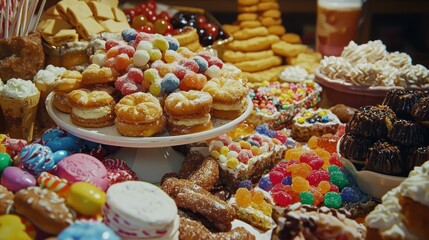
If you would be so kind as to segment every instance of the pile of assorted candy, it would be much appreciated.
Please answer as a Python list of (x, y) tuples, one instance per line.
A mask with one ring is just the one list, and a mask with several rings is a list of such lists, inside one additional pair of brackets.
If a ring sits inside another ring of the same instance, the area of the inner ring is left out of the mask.
[(223, 63), (220, 59), (207, 52), (201, 52), (197, 54), (186, 48), (180, 47), (178, 41), (172, 37), (143, 33), (138, 33), (132, 29), (127, 29), (122, 32), (122, 36), (125, 41), (111, 40), (106, 41), (105, 49), (96, 52), (93, 57), (93, 63), (100, 65), (100, 66), (113, 68), (120, 76), (115, 82), (115, 87), (121, 91), (122, 95), (126, 95), (138, 92), (150, 92), (155, 96), (159, 96), (163, 93), (170, 93), (179, 88), (181, 90), (201, 90), (205, 83), (212, 78), (220, 76)]

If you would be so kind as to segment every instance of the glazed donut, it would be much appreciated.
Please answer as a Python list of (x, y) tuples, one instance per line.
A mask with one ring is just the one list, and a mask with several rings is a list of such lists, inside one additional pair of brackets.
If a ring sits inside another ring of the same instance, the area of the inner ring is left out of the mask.
[(199, 132), (208, 130), (212, 128), (212, 125), (210, 112), (213, 99), (209, 93), (199, 91), (191, 90), (189, 92), (181, 91), (172, 93), (168, 95), (164, 102), (164, 109), (167, 115), (167, 129), (171, 135), (180, 135)]
[(151, 136), (162, 131), (165, 127), (166, 120), (165, 119), (162, 108), (158, 99), (149, 93), (138, 92), (126, 96), (121, 99), (115, 107), (116, 118), (115, 123), (117, 129), (120, 134), (124, 136)]
[(55, 94), (53, 100), (53, 106), (59, 111), (67, 113), (71, 113), (71, 108), (69, 104), (67, 94), (72, 91), (76, 89), (80, 88), (81, 84), (82, 77), (81, 72), (68, 70), (63, 73), (56, 78), (58, 78), (55, 82), (54, 92)]
[(118, 76), (118, 73), (113, 68), (105, 67), (100, 67), (99, 65), (95, 64), (90, 64), (82, 73), (82, 84), (87, 85), (106, 83), (112, 82), (116, 80)]
[(247, 102), (246, 98), (247, 94), (247, 89), (240, 81), (229, 78), (223, 77), (213, 78), (203, 87), (202, 91), (209, 93), (213, 98), (213, 106), (211, 111), (211, 115), (218, 118), (223, 119), (234, 119), (241, 115), (245, 110), (247, 106)]
[(71, 115), (70, 113), (71, 122), (76, 125), (84, 127), (95, 128), (103, 127), (113, 125), (115, 116), (114, 111), (115, 102), (112, 96), (110, 96), (107, 92), (101, 91), (92, 91), (88, 89), (77, 89), (79, 90), (74, 90), (68, 94), (69, 103), (72, 108)]
[(15, 194), (14, 202), (13, 206), (18, 214), (23, 216), (28, 219), (37, 226), (37, 227), (46, 232), (55, 235), (59, 233), (73, 222), (73, 218), (72, 214), (65, 204), (64, 199), (59, 198), (56, 193), (47, 189), (42, 189), (38, 187), (29, 187), (29, 188), (21, 190)]

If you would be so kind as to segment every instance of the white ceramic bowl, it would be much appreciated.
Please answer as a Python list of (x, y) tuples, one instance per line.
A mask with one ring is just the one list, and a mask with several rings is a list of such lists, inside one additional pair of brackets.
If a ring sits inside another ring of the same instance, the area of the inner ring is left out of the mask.
[(381, 199), (383, 195), (392, 189), (398, 186), (406, 178), (404, 177), (392, 176), (371, 171), (365, 170), (357, 170), (353, 163), (349, 160), (341, 156), (339, 149), (341, 138), (338, 142), (337, 149), (340, 159), (344, 166), (351, 174), (354, 178), (357, 183), (360, 190), (369, 195), (377, 199)]

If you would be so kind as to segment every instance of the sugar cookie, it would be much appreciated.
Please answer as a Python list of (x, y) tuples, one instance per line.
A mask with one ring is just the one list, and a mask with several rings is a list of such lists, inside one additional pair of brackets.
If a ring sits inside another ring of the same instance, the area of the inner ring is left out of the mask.
[(231, 62), (231, 63), (247, 61), (260, 59), (267, 58), (273, 56), (274, 56), (274, 52), (271, 50), (262, 51), (256, 52), (245, 52), (226, 50), (223, 55), (223, 60), (227, 62)]
[(258, 1), (260, 0), (238, 0), (238, 4), (241, 5), (247, 6), (254, 5), (260, 2)]
[(285, 34), (286, 30), (284, 26), (280, 25), (273, 25), (268, 27), (268, 31), (270, 34), (274, 34), (278, 36), (281, 36)]
[(244, 21), (248, 21), (257, 20), (258, 18), (258, 14), (254, 13), (240, 13), (242, 14), (238, 14), (237, 19), (237, 21), (241, 22)]
[(303, 53), (307, 51), (307, 46), (302, 44), (292, 44), (282, 41), (278, 41), (280, 42), (273, 43), (271, 47), (274, 52), (279, 55), (287, 57), (294, 57), (301, 53)]
[(256, 13), (258, 10), (258, 5), (254, 5), (250, 6), (239, 5), (238, 8), (238, 12), (241, 13)]
[(271, 9), (266, 11), (265, 10), (262, 14), (262, 17), (266, 17), (279, 18), (281, 17), (281, 11), (277, 9)]
[(269, 35), (269, 33), (268, 28), (260, 26), (262, 27), (250, 28), (245, 28), (236, 32), (232, 34), (234, 39), (239, 40), (243, 40), (251, 38), (265, 36)]
[(274, 35), (267, 35), (269, 36), (261, 37), (256, 37), (251, 39), (243, 40), (238, 40), (234, 41), (229, 44), (229, 48), (236, 51), (251, 52), (266, 50), (270, 49), (272, 44), (277, 42), (281, 39), (278, 36)]
[(277, 66), (281, 65), (282, 61), (281, 57), (276, 56), (272, 56), (267, 58), (262, 59), (247, 61), (235, 63), (235, 66), (242, 70), (242, 71), (251, 72), (255, 72), (264, 70)]
[(223, 25), (222, 26), (222, 27), (224, 30), (225, 31), (231, 34), (232, 34), (240, 30), (242, 28), (238, 25), (229, 24), (225, 24)]
[(265, 17), (261, 19), (261, 22), (263, 26), (267, 26), (267, 27), (275, 25), (281, 25), (282, 22), (280, 18)]
[(297, 44), (301, 43), (301, 38), (298, 34), (292, 33), (287, 33), (282, 36), (281, 35), (281, 40), (282, 40), (288, 43)]
[(274, 67), (269, 69), (257, 72), (250, 73), (248, 72), (243, 72), (244, 76), (246, 76), (249, 82), (248, 84), (251, 83), (258, 83), (266, 81), (269, 82), (277, 81), (278, 79), (279, 74), (284, 70), (285, 66), (284, 65), (282, 66)]
[(259, 21), (257, 20), (254, 20), (250, 21), (244, 21), (240, 22), (240, 27), (245, 28), (255, 28), (260, 26), (263, 24)]
[(279, 9), (280, 7), (278, 3), (276, 2), (262, 2), (258, 4), (257, 7), (259, 11), (265, 11), (275, 9)]

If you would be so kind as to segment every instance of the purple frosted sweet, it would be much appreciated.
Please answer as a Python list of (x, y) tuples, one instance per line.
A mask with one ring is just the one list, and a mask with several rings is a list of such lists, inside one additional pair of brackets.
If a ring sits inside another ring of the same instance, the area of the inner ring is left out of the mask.
[(19, 155), (19, 159), (25, 169), (27, 169), (36, 175), (38, 175), (42, 172), (46, 171), (50, 171), (55, 165), (54, 156), (50, 148), (46, 146), (40, 144), (34, 143), (26, 146), (20, 151)]
[(31, 186), (36, 186), (36, 180), (34, 176), (20, 168), (12, 166), (5, 168), (1, 177), (1, 185), (5, 186), (8, 190), (14, 192), (14, 193), (22, 189), (24, 189)]

